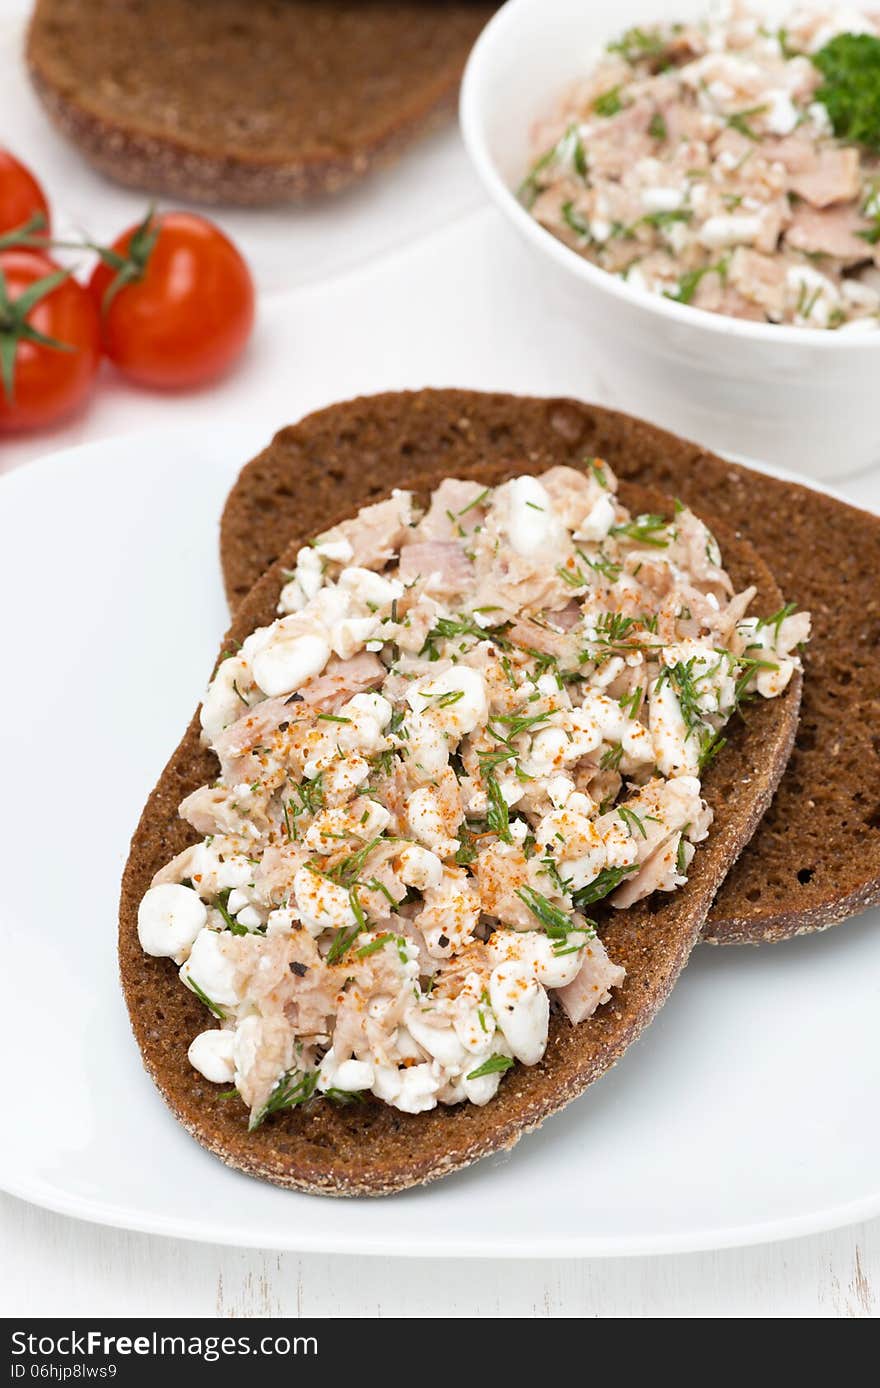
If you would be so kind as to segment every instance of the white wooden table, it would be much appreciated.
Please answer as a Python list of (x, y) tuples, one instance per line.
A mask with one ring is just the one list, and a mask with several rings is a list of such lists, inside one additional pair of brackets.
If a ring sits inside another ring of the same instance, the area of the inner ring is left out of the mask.
[[(91, 1226), (0, 1196), (0, 1315), (178, 1316), (261, 1317), (280, 1315), (563, 1317), (873, 1317), (880, 1307), (880, 1221), (782, 1244), (712, 1253), (624, 1260), (544, 1261), (438, 1261), (301, 1256), (200, 1245)], [(384, 179), (353, 196), (344, 212), (357, 235), (343, 235), (338, 215), (327, 209), (290, 218), (278, 213), (226, 216), (223, 223), (246, 249), (258, 274), (266, 310), (273, 296), (300, 288), (309, 295), (316, 281), (385, 255), (437, 225), (437, 179), (449, 192), (445, 211), (460, 218), (481, 201), (452, 132)], [(107, 236), (138, 217), (144, 199), (100, 183), (50, 132), (28, 90), (19, 58), (21, 19), (29, 0), (0, 0), (0, 129), (3, 139), (40, 172), (54, 198), (59, 226), (87, 222), (93, 235)], [(168, 423), (170, 413), (184, 408), (108, 383), (91, 413), (44, 440), (32, 438), (4, 446), (0, 467), (20, 465), (46, 451), (128, 429)], [(473, 380), (464, 352), (459, 383), (594, 394), (597, 387), (571, 369), (573, 379)], [(269, 381), (255, 390), (242, 380), (250, 409), (270, 426), (287, 420), (282, 387)], [(383, 387), (379, 363), (377, 379), (357, 373), (338, 393)], [(279, 363), (277, 338), (267, 359), (268, 332), (257, 362)], [(234, 409), (233, 383), (217, 406)]]

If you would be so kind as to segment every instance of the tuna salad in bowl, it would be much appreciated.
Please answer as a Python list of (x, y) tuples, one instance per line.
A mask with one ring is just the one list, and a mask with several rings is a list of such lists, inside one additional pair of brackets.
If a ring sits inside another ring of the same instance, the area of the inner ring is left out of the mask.
[(462, 119), (471, 154), (490, 191), (546, 267), (548, 289), (601, 345), (601, 376), (617, 400), (716, 447), (826, 475), (880, 461), (880, 428), (869, 387), (880, 366), (880, 10), (815, 6), (684, 3), (661, 14), (655, 5), (625, 1), (610, 15), (595, 3), (512, 1), (485, 32), (472, 58), (463, 93)]
[[(520, 198), (538, 222), (596, 265), (677, 302), (754, 321), (797, 324), (807, 329), (880, 329), (880, 12), (859, 33), (834, 33), (827, 13), (794, 10), (785, 25), (772, 32), (741, 4), (698, 24), (670, 23), (629, 31), (609, 46), (592, 72), (569, 94), (520, 189)], [(859, 83), (864, 72), (873, 85), (871, 96), (877, 108), (877, 132), (856, 124), (860, 111), (841, 106), (840, 83)], [(863, 143), (845, 136), (854, 129), (866, 137)]]

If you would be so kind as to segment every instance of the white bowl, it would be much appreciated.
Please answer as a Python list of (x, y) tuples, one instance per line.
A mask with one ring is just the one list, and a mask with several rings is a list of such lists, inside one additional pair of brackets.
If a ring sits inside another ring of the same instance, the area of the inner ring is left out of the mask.
[[(743, 321), (685, 306), (641, 290), (589, 263), (540, 226), (518, 202), (514, 192), (533, 160), (532, 133), (536, 123), (552, 112), (568, 83), (584, 73), (606, 43), (630, 27), (673, 18), (690, 19), (705, 14), (709, 0), (617, 0), (614, 6), (595, 0), (508, 0), (481, 35), (468, 62), (461, 97), (461, 124), (467, 148), (483, 185), (530, 249), (536, 272), (533, 284), (519, 284), (516, 291), (547, 294), (549, 309), (576, 318), (610, 402), (720, 451), (764, 459), (815, 477), (834, 477), (880, 463), (880, 330), (821, 331)], [(794, 5), (776, 0), (761, 7), (773, 22)]]

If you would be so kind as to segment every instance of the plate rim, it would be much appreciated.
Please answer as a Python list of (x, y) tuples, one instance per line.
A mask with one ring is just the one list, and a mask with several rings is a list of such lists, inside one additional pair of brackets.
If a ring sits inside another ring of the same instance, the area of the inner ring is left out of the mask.
[[(95, 1225), (197, 1243), (214, 1243), (221, 1246), (310, 1254), (431, 1259), (494, 1258), (505, 1260), (644, 1257), (667, 1256), (760, 1246), (832, 1231), (861, 1223), (880, 1214), (880, 1190), (870, 1196), (807, 1214), (737, 1226), (720, 1226), (673, 1235), (661, 1234), (593, 1238), (577, 1234), (564, 1238), (461, 1238), (436, 1243), (436, 1230), (414, 1249), (407, 1233), (392, 1237), (373, 1234), (353, 1238), (317, 1230), (290, 1238), (280, 1231), (276, 1237), (262, 1237), (256, 1242), (240, 1227), (215, 1231), (191, 1219), (145, 1217), (133, 1207), (114, 1207), (86, 1197), (66, 1197), (36, 1181), (29, 1190), (26, 1182), (10, 1181), (0, 1168), (0, 1189), (6, 1194), (52, 1212)], [(372, 1197), (353, 1197), (356, 1202)]]

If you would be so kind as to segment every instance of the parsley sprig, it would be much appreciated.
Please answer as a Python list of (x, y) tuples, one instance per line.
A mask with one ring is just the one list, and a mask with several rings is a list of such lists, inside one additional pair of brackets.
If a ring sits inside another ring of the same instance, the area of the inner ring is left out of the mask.
[(842, 33), (833, 38), (811, 58), (825, 80), (815, 93), (815, 99), (826, 107), (835, 135), (839, 138), (861, 144), (880, 153), (880, 39), (870, 34)]

